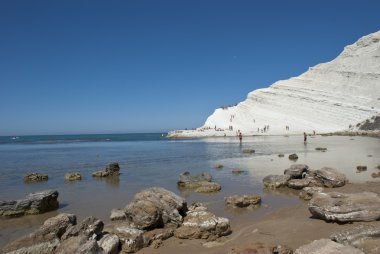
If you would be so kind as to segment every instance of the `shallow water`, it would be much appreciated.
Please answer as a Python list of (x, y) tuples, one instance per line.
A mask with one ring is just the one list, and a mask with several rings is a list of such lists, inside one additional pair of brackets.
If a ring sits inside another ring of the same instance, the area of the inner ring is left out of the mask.
[[(160, 138), (160, 134), (153, 134), (147, 138), (135, 138), (131, 140), (83, 141), (77, 142), (77, 137), (69, 142), (21, 142), (0, 144), (0, 200), (20, 199), (30, 192), (51, 188), (59, 191), (60, 208), (56, 211), (41, 215), (12, 219), (0, 219), (0, 247), (12, 239), (28, 232), (42, 224), (45, 219), (62, 212), (75, 213), (80, 220), (87, 216), (93, 215), (108, 223), (111, 209), (124, 207), (131, 199), (135, 193), (147, 187), (158, 186), (166, 188), (186, 198), (188, 202), (199, 201), (205, 202), (210, 209), (218, 215), (228, 217), (235, 223), (262, 216), (278, 208), (300, 202), (294, 193), (264, 191), (262, 187), (262, 178), (269, 174), (282, 174), (284, 169), (295, 163), (286, 157), (295, 152), (300, 156), (296, 163), (305, 163), (315, 170), (324, 166), (334, 167), (346, 174), (352, 183), (373, 180), (369, 174), (376, 171), (375, 166), (380, 163), (380, 139), (364, 137), (310, 137), (307, 145), (303, 145), (303, 138), (299, 136), (265, 136), (244, 138), (242, 145), (236, 138), (214, 138), (170, 140)], [(185, 192), (178, 189), (176, 183), (179, 174), (187, 170), (192, 173), (209, 172), (213, 175), (214, 180), (222, 185), (222, 189), (219, 193), (208, 195)], [(263, 202), (261, 208), (250, 210), (225, 208), (223, 201), (226, 195), (252, 193), (262, 194)], [(118, 178), (98, 179), (91, 177), (91, 172), (102, 169), (110, 162), (120, 162), (121, 174)], [(22, 179), (27, 172), (36, 172), (48, 173), (50, 179), (46, 182), (25, 184)], [(64, 173), (75, 171), (82, 173), (83, 181), (65, 182), (63, 179)], [(369, 168), (366, 172), (356, 173), (356, 165), (365, 165)], [(242, 154), (243, 148), (252, 148), (256, 150), (255, 154)], [(237, 168), (247, 171), (239, 175), (232, 174), (231, 170)], [(224, 169), (216, 170), (213, 166), (217, 163), (224, 164)], [(327, 147), (327, 152), (316, 151), (315, 147)], [(285, 153), (285, 158), (278, 158), (277, 153)]]

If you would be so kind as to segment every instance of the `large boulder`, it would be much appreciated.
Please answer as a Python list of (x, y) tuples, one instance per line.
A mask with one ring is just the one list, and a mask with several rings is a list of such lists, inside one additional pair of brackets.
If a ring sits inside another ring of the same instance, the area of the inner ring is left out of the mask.
[(286, 186), (288, 182), (291, 178), (290, 175), (267, 175), (263, 180), (264, 187), (269, 188), (277, 188), (281, 187)]
[(56, 190), (45, 190), (28, 194), (24, 199), (12, 201), (0, 201), (0, 217), (16, 217), (24, 215), (31, 215), (38, 214), (53, 210), (58, 209), (59, 204), (57, 199), (59, 194)]
[(237, 207), (243, 207), (254, 206), (260, 203), (261, 202), (261, 198), (259, 195), (255, 194), (250, 194), (252, 195), (244, 195), (240, 196), (236, 195), (230, 196), (225, 198), (225, 203), (230, 206)]
[(182, 222), (187, 209), (187, 205), (184, 199), (169, 191), (163, 188), (154, 187), (142, 191), (136, 194), (131, 202), (126, 206), (125, 211), (126, 216), (129, 221), (133, 222), (136, 227), (140, 229), (151, 229), (164, 226), (170, 224), (170, 225), (179, 226)]
[(24, 176), (24, 178), (23, 178), (25, 182), (33, 182), (46, 181), (48, 180), (48, 176), (49, 175), (40, 173), (34, 172), (32, 173), (30, 173)]
[(303, 175), (304, 172), (308, 172), (307, 171), (309, 167), (307, 165), (303, 164), (292, 164), (289, 169), (284, 170), (284, 174), (286, 175), (290, 175), (292, 179), (301, 179)]
[(212, 213), (208, 211), (206, 207), (199, 203), (197, 203), (190, 206), (183, 223), (180, 227), (176, 229), (174, 234), (177, 238), (186, 239), (201, 239), (214, 240), (219, 237), (227, 235), (231, 233), (229, 220), (227, 218), (219, 217)]
[(48, 219), (44, 223), (41, 227), (34, 232), (17, 240), (12, 242), (6, 246), (3, 250), (6, 253), (14, 251), (14, 253), (28, 253), (32, 254), (36, 253), (52, 253), (60, 244), (60, 239), (69, 227), (76, 224), (76, 216), (72, 214), (66, 214), (64, 213)]
[(308, 206), (310, 211), (313, 216), (328, 221), (346, 222), (361, 221), (372, 221), (380, 219), (380, 198), (376, 193), (367, 192), (348, 194), (334, 192), (329, 193), (316, 193), (310, 201)]
[(362, 224), (352, 228), (348, 229), (332, 234), (330, 238), (334, 241), (346, 245), (351, 245), (363, 251), (367, 254), (376, 254), (380, 253), (380, 227), (372, 225), (366, 224)]
[(323, 168), (315, 171), (314, 174), (315, 172), (314, 178), (320, 182), (326, 187), (332, 188), (336, 187), (340, 187), (344, 185), (348, 181), (345, 175), (339, 172), (335, 169), (333, 168), (325, 167)]
[(332, 241), (328, 239), (319, 239), (321, 240), (316, 240), (306, 245), (304, 245), (298, 248), (294, 253), (295, 254), (364, 254), (363, 252), (353, 247), (349, 246), (345, 246), (341, 244)]

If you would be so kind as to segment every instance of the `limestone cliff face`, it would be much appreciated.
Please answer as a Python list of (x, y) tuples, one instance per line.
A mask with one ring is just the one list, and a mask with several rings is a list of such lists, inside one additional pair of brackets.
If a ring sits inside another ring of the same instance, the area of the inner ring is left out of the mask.
[[(206, 120), (204, 126), (194, 131), (183, 132), (183, 136), (194, 136), (211, 135), (216, 127), (225, 131), (214, 132), (217, 135), (234, 135), (239, 128), (244, 134), (256, 134), (258, 128), (262, 128), (266, 125), (270, 126), (268, 134), (277, 134), (286, 133), (285, 126), (289, 126), (289, 132), (299, 133), (315, 131), (320, 132), (329, 132), (345, 130), (375, 115), (379, 114), (380, 110), (380, 31), (362, 37), (353, 44), (346, 47), (338, 57), (330, 62), (319, 64), (297, 77), (279, 81), (266, 88), (253, 91), (249, 93), (247, 99), (233, 107), (218, 109)], [(234, 131), (227, 131), (232, 124)], [(203, 130), (211, 127), (213, 130)]]

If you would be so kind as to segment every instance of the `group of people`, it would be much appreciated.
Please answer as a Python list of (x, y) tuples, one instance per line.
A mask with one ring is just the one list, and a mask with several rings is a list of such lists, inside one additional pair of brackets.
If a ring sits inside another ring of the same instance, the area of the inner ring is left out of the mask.
[(258, 134), (261, 130), (261, 133), (265, 133), (265, 132), (269, 131), (269, 125), (265, 125), (264, 128), (260, 128), (262, 129), (258, 128), (257, 130)]

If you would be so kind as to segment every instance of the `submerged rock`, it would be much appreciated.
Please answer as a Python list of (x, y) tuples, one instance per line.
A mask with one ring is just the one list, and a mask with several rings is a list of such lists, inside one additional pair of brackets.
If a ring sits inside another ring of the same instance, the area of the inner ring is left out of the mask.
[(154, 187), (142, 191), (136, 194), (131, 202), (126, 206), (125, 211), (126, 216), (129, 221), (133, 222), (138, 229), (151, 229), (164, 226), (170, 224), (178, 227), (183, 222), (183, 216), (187, 210), (187, 206), (184, 199), (169, 191), (163, 188)]
[(306, 245), (304, 245), (298, 248), (294, 253), (295, 254), (364, 254), (363, 252), (353, 247), (349, 246), (345, 246), (341, 244), (332, 241), (328, 239), (319, 239), (321, 240), (316, 240)]
[(309, 210), (313, 216), (328, 221), (344, 222), (363, 221), (372, 221), (380, 219), (380, 198), (376, 193), (368, 192), (348, 194), (335, 192), (329, 193), (316, 193), (308, 204)]
[(225, 202), (228, 206), (229, 205), (237, 207), (244, 207), (253, 206), (258, 204), (261, 202), (261, 198), (259, 195), (255, 194), (250, 194), (252, 195), (244, 195), (240, 196), (236, 195), (230, 196), (225, 198)]
[(298, 155), (296, 154), (290, 154), (288, 158), (290, 159), (288, 160), (294, 160), (292, 161), (298, 160)]
[(194, 191), (198, 193), (210, 193), (218, 191), (222, 190), (221, 189), (221, 185), (217, 183), (213, 182), (198, 182), (197, 184), (200, 186), (196, 187)]
[(64, 177), (64, 180), (69, 181), (81, 180), (82, 178), (81, 174), (78, 172), (69, 172), (71, 173), (66, 173)]
[(366, 171), (367, 170), (367, 166), (358, 166), (356, 167), (358, 172)]
[(186, 214), (184, 221), (180, 227), (176, 229), (174, 234), (176, 238), (187, 239), (201, 239), (214, 240), (219, 237), (227, 235), (231, 233), (229, 220), (227, 218), (219, 217), (212, 213), (208, 211), (206, 207), (199, 203), (196, 203), (189, 207), (189, 210)]
[(179, 180), (177, 183), (178, 187), (186, 189), (192, 189), (196, 192), (201, 193), (207, 193), (219, 191), (221, 188), (220, 184), (213, 182), (211, 182), (212, 179), (211, 174), (207, 173), (202, 173), (194, 176), (189, 173), (190, 172), (185, 172), (181, 174), (180, 173)]
[(318, 147), (314, 149), (318, 151), (323, 151), (323, 152), (327, 151), (327, 148)]
[(24, 178), (23, 178), (25, 182), (32, 182), (47, 181), (48, 179), (48, 175), (46, 174), (39, 173), (33, 172), (35, 173), (30, 173), (24, 176)]
[(325, 189), (321, 187), (304, 187), (300, 193), (299, 192), (299, 197), (302, 199), (306, 200), (310, 200), (313, 196), (315, 193), (319, 193), (323, 191)]
[(254, 149), (246, 148), (247, 149), (243, 149), (242, 152), (245, 153), (250, 154), (255, 153), (255, 150)]
[(277, 188), (281, 187), (286, 186), (288, 182), (291, 178), (290, 175), (267, 175), (263, 180), (264, 187), (269, 188)]
[(303, 174), (304, 173), (308, 171), (309, 167), (307, 165), (303, 164), (292, 164), (289, 169), (284, 170), (284, 174), (287, 175), (288, 175), (293, 179), (301, 179)]
[(336, 169), (332, 168), (325, 167), (323, 168), (315, 171), (313, 177), (317, 180), (323, 184), (323, 186), (331, 188), (344, 186), (347, 181), (348, 183), (348, 181), (345, 175), (337, 171)]
[(238, 169), (233, 169), (231, 172), (234, 174), (240, 174), (246, 172), (244, 170)]
[(120, 168), (118, 163), (109, 163), (111, 164), (107, 165), (105, 169), (100, 171), (96, 171), (92, 173), (92, 176), (95, 177), (103, 177), (114, 176), (118, 176), (119, 174)]
[(221, 164), (216, 164), (215, 163), (214, 168), (219, 169), (221, 169), (225, 166)]
[(339, 232), (332, 234), (331, 239), (332, 240), (345, 245), (351, 245), (363, 251), (367, 254), (376, 254), (380, 253), (380, 227), (372, 225), (366, 224), (362, 224), (350, 229), (343, 230)]
[(282, 158), (283, 156), (284, 158), (284, 154), (278, 154), (278, 157)]
[(49, 211), (58, 209), (59, 204), (57, 199), (59, 194), (57, 190), (45, 190), (37, 192), (28, 194), (24, 199), (12, 201), (0, 201), (0, 216), (7, 217), (16, 217), (24, 215), (31, 215), (43, 213)]

